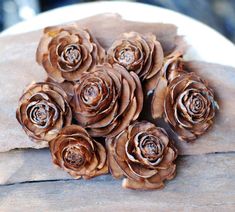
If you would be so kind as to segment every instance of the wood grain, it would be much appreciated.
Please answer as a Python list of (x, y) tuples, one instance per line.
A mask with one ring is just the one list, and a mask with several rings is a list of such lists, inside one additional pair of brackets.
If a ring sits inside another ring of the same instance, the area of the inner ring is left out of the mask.
[(8, 184), (24, 182), (33, 181), (54, 180), (67, 179), (71, 179), (70, 175), (60, 169), (56, 168), (53, 164), (51, 160), (51, 156), (48, 149), (44, 149), (38, 150), (29, 149), (25, 150), (13, 150), (9, 152), (0, 153), (0, 184)]
[[(0, 211), (95, 211), (113, 211), (114, 207), (117, 211), (183, 211), (235, 211), (235, 153), (226, 153), (189, 156), (180, 156), (177, 162), (178, 166), (176, 178), (168, 182), (163, 190), (142, 192), (122, 189), (120, 180), (113, 180), (110, 175), (103, 176), (90, 180), (71, 180), (70, 177), (56, 169), (52, 168), (48, 156), (47, 150), (31, 150), (23, 151), (21, 150), (8, 153), (1, 153), (0, 160), (6, 163), (1, 162), (0, 166), (1, 176), (6, 175), (5, 183), (17, 183), (10, 185), (4, 185), (0, 186)], [(5, 174), (8, 166), (12, 170), (12, 174)], [(12, 164), (14, 160), (16, 164), (22, 164), (13, 168)], [(28, 182), (20, 183), (18, 182), (31, 181), (31, 183)]]

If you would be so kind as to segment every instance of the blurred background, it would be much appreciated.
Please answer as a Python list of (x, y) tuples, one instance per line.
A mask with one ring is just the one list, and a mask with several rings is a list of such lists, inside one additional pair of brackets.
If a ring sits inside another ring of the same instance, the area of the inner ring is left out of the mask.
[[(137, 0), (137, 2), (145, 3), (158, 6), (176, 11), (192, 17), (210, 26), (220, 32), (234, 43), (235, 43), (235, 0)], [(0, 0), (0, 31), (11, 26), (18, 22), (26, 20), (31, 18), (39, 13), (52, 9), (60, 7), (78, 3), (90, 2), (92, 1), (80, 0)]]

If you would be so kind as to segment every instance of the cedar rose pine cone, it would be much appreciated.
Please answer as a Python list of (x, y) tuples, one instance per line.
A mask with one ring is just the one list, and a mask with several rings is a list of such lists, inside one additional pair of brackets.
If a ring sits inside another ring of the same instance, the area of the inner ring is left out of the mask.
[(72, 27), (66, 26), (68, 27), (49, 27), (44, 30), (44, 34), (39, 44), (36, 55), (36, 59), (39, 64), (43, 66), (47, 73), (50, 78), (59, 83), (61, 83), (65, 80), (70, 81), (76, 81), (83, 72), (89, 72), (96, 64), (104, 62), (103, 61), (105, 53), (103, 48), (99, 44), (91, 35), (87, 30), (79, 29), (81, 28), (70, 26)]
[(164, 55), (163, 50), (160, 43), (156, 40), (156, 36), (152, 34), (142, 35), (138, 33), (134, 32), (128, 32), (130, 33), (125, 33), (116, 41), (115, 41), (107, 52), (107, 61), (111, 64), (117, 63), (125, 67), (129, 71), (133, 71), (139, 76), (141, 80), (148, 79), (152, 77), (157, 74), (162, 66)]
[(62, 129), (56, 138), (49, 142), (49, 145), (52, 157), (53, 163), (64, 169), (66, 171), (72, 176), (77, 179), (81, 177), (88, 179), (102, 174), (106, 174), (108, 171), (106, 160), (107, 158), (105, 149), (102, 145), (91, 138), (85, 129), (77, 125), (71, 125)]
[(56, 137), (60, 130), (65, 126), (71, 124), (72, 117), (72, 113), (69, 105), (67, 102), (67, 96), (65, 92), (54, 84), (50, 83), (36, 83), (29, 86), (29, 87), (19, 100), (19, 104), (18, 108), (16, 112), (16, 117), (19, 122), (22, 126), (26, 133), (31, 138), (35, 141), (47, 141), (47, 142)]
[(143, 94), (140, 81), (137, 75), (133, 72), (129, 72), (123, 67), (117, 64), (112, 65), (108, 64), (105, 64), (101, 66), (96, 66), (94, 70), (88, 74), (84, 73), (75, 86), (74, 96), (71, 103), (75, 117), (79, 125), (80, 125), (87, 129), (90, 135), (96, 137), (115, 136), (127, 127), (133, 121), (137, 119), (142, 109), (143, 103)]
[(214, 95), (212, 90), (208, 87), (207, 83), (195, 74), (193, 73), (189, 73), (180, 75), (172, 80), (169, 85), (166, 94), (164, 104), (164, 108), (165, 118), (172, 128), (179, 136), (180, 140), (190, 141), (194, 140), (198, 136), (204, 134), (213, 123), (213, 119), (215, 115), (215, 110), (219, 108), (217, 103), (214, 99)]
[(168, 137), (164, 129), (156, 127), (154, 124), (144, 121), (140, 122), (137, 122), (129, 126), (128, 129), (122, 132), (117, 136), (106, 140), (106, 144), (108, 148), (109, 167), (111, 172), (114, 177), (118, 178), (124, 175), (128, 178), (123, 179), (123, 187), (134, 189), (158, 189), (163, 187), (164, 185), (163, 181), (172, 179), (175, 175), (176, 165), (173, 163), (177, 156), (177, 152)]

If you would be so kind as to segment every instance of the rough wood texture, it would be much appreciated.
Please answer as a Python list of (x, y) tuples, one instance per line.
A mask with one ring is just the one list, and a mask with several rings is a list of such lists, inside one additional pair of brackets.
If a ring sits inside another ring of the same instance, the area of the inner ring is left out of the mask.
[[(29, 151), (18, 151), (1, 154), (1, 161), (5, 160), (5, 165), (1, 164), (0, 169), (4, 176), (7, 165), (13, 161), (23, 160), (20, 166), (14, 168), (11, 174), (12, 178), (8, 178), (8, 183), (23, 181), (48, 180), (58, 179), (57, 181), (43, 182), (35, 182), (0, 186), (0, 211), (80, 211), (113, 211), (114, 207), (117, 211), (179, 211), (235, 211), (235, 153), (198, 155), (194, 156), (183, 156), (179, 157), (178, 162), (177, 177), (173, 180), (168, 182), (164, 190), (141, 192), (121, 189), (121, 180), (113, 180), (110, 175), (99, 177), (88, 181), (82, 180), (61, 180), (68, 179), (63, 173), (51, 168), (47, 155), (47, 150), (31, 150)], [(48, 168), (45, 167), (48, 161)], [(9, 160), (10, 156), (14, 159)]]
[(9, 152), (0, 153), (0, 184), (9, 184), (30, 181), (55, 180), (66, 179), (71, 179), (70, 175), (60, 169), (55, 167), (52, 162), (50, 153), (48, 149), (44, 149), (38, 150), (29, 149), (27, 150), (13, 150)]
[[(26, 86), (33, 81), (41, 81), (45, 79), (46, 75), (44, 70), (35, 62), (35, 54), (38, 43), (42, 34), (41, 30), (18, 35), (0, 37), (0, 89), (2, 93), (0, 97), (0, 152), (7, 151), (16, 148), (27, 148), (31, 147), (36, 148), (41, 148), (45, 146), (33, 144), (20, 127), (15, 118), (15, 111), (17, 106), (18, 100)], [(170, 49), (174, 46), (174, 41), (176, 33), (176, 27), (170, 24), (148, 23), (143, 23), (124, 21), (119, 15), (113, 14), (107, 14), (105, 15), (100, 15), (77, 21), (76, 24), (93, 32), (102, 45), (107, 49), (111, 44), (121, 33), (134, 30), (141, 33), (145, 33), (146, 31), (154, 33), (161, 42), (166, 51)]]

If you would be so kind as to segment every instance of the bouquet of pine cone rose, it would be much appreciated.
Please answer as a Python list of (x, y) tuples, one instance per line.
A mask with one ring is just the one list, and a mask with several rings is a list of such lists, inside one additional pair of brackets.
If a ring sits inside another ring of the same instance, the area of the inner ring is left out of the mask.
[[(176, 172), (176, 160), (178, 153), (176, 142), (187, 142), (187, 146), (195, 142), (197, 138), (207, 132), (213, 124), (216, 112), (219, 108), (215, 95), (209, 84), (189, 67), (183, 57), (187, 47), (182, 37), (176, 35), (173, 45), (168, 45), (168, 38), (160, 38), (146, 28), (144, 34), (131, 30), (123, 32), (107, 46), (102, 46), (102, 43), (89, 28), (85, 28), (75, 24), (45, 28), (36, 52), (36, 61), (44, 70), (47, 74), (47, 80), (30, 84), (19, 99), (16, 117), (27, 135), (36, 143), (48, 143), (53, 163), (67, 172), (73, 177), (77, 179), (81, 178), (88, 179), (110, 172), (114, 178), (123, 178), (123, 188), (148, 190), (164, 188), (164, 181), (174, 179)], [(164, 28), (160, 30), (164, 33)]]

